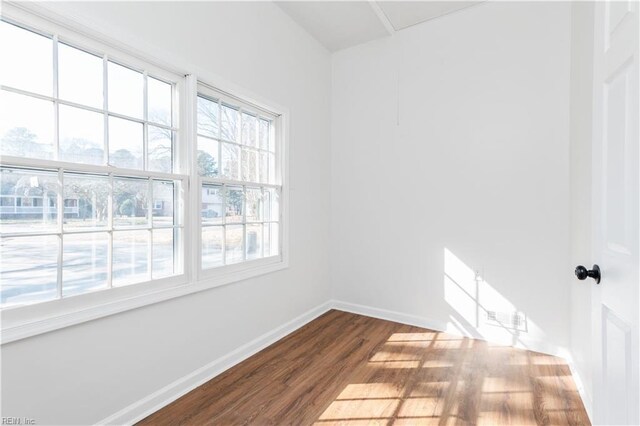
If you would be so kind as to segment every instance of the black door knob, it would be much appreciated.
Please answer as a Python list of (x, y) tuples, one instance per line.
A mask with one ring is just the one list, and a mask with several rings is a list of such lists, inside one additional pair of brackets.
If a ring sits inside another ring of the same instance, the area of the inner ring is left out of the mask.
[(596, 283), (599, 284), (601, 279), (601, 274), (599, 266), (597, 264), (592, 266), (592, 270), (587, 270), (584, 266), (580, 265), (576, 266), (575, 273), (576, 277), (580, 280), (584, 280), (588, 277), (595, 279)]

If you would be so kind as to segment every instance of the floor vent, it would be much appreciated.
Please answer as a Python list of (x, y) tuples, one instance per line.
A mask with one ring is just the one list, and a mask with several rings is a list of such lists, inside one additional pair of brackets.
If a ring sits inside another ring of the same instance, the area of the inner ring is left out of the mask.
[(524, 313), (518, 312), (510, 312), (490, 311), (486, 311), (486, 319), (488, 324), (521, 331), (527, 331), (526, 317)]

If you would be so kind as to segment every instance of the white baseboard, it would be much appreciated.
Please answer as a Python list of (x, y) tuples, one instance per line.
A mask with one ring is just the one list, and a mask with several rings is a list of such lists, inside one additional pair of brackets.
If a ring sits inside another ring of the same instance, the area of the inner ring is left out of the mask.
[(130, 425), (139, 421), (225, 371), (315, 319), (332, 308), (331, 301), (327, 301), (271, 331), (264, 334), (242, 346), (198, 369), (104, 419), (96, 424), (102, 425)]
[(433, 330), (476, 339), (498, 344), (507, 344), (511, 346), (551, 355), (567, 359), (569, 355), (566, 350), (562, 348), (542, 340), (530, 338), (526, 336), (519, 336), (519, 342), (514, 345), (500, 341), (496, 341), (473, 335), (463, 332), (458, 328), (449, 326), (447, 322), (430, 318), (408, 314), (400, 312), (335, 300), (332, 300), (332, 307), (335, 309), (409, 325), (426, 328)]
[[(334, 309), (366, 316), (468, 337), (475, 338), (448, 326), (446, 322), (400, 312), (335, 300), (329, 300), (269, 332), (198, 369), (119, 411), (97, 423), (101, 425), (130, 425), (146, 417), (220, 374), (308, 323), (329, 310)], [(591, 401), (585, 393), (580, 376), (566, 352), (545, 342), (530, 339), (526, 342), (526, 346), (515, 346), (539, 352), (562, 357), (567, 360), (587, 412), (591, 417)]]
[(404, 313), (347, 302), (333, 300), (331, 304), (334, 309), (352, 313), (404, 324), (440, 331), (446, 331), (446, 323), (439, 321)]

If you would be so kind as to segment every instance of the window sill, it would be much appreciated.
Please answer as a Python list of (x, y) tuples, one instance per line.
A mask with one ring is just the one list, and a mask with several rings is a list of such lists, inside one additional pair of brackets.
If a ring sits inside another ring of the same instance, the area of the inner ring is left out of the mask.
[(149, 283), (143, 283), (125, 287), (95, 292), (54, 301), (5, 309), (1, 312), (2, 324), (0, 344), (8, 343), (127, 311), (240, 281), (288, 268), (288, 262), (280, 256), (258, 260), (202, 272), (202, 276), (197, 280), (191, 280), (185, 275), (178, 276)]

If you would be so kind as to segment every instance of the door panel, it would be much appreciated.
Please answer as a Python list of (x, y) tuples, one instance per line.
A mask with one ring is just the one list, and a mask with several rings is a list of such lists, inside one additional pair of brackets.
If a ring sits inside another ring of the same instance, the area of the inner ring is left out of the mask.
[(630, 379), (633, 375), (631, 366), (632, 362), (631, 358), (633, 342), (632, 335), (633, 325), (616, 316), (608, 307), (603, 306), (602, 331), (602, 343), (605, 350), (603, 361), (603, 370), (605, 379), (604, 388), (607, 389), (606, 414), (607, 424), (618, 425), (631, 424), (631, 418), (633, 418), (632, 405), (630, 400), (632, 388)]
[(605, 121), (604, 125), (603, 158), (605, 162), (605, 169), (603, 174), (604, 184), (604, 202), (603, 206), (605, 223), (604, 238), (608, 249), (626, 255), (630, 255), (630, 223), (629, 210), (627, 204), (630, 199), (633, 185), (630, 180), (631, 174), (629, 164), (633, 159), (627, 157), (631, 151), (628, 125), (629, 120), (630, 96), (630, 73), (632, 69), (631, 63), (627, 62), (605, 85), (604, 108)]
[(594, 423), (599, 424), (640, 424), (640, 362), (639, 329), (640, 283), (638, 242), (640, 238), (640, 216), (638, 208), (640, 188), (638, 136), (640, 124), (638, 105), (639, 91), (638, 42), (638, 2), (612, 1), (595, 3), (594, 74), (594, 121), (592, 162), (593, 170), (592, 194), (593, 208), (593, 256), (603, 269), (601, 285), (594, 286), (592, 294), (593, 307), (594, 353)]

